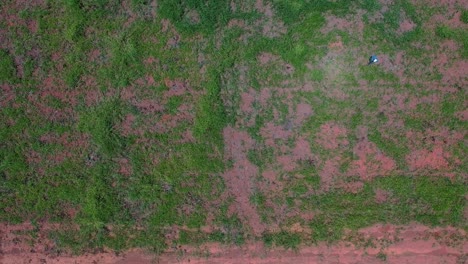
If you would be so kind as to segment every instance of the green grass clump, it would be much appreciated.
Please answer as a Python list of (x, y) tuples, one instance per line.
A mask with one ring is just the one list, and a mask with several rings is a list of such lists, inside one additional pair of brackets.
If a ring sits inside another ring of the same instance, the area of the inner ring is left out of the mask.
[(4, 50), (0, 50), (0, 81), (3, 82), (10, 82), (10, 83), (16, 79), (16, 70), (14, 65), (13, 58)]
[(462, 10), (462, 13), (460, 18), (462, 22), (466, 23), (467, 25), (468, 23), (468, 10)]
[[(453, 183), (447, 178), (436, 178), (401, 176), (391, 176), (386, 178), (375, 179), (373, 183), (365, 183), (362, 191), (356, 194), (343, 193), (337, 191), (316, 197), (309, 201), (322, 212), (309, 224), (314, 232), (312, 237), (313, 241), (333, 241), (341, 239), (343, 228), (348, 228), (354, 230), (377, 223), (384, 223), (405, 224), (412, 221), (417, 221), (431, 226), (440, 225), (458, 225), (463, 224), (463, 209), (466, 203), (463, 197), (468, 188), (463, 183)], [(388, 201), (379, 205), (374, 198), (374, 188), (380, 188), (387, 191), (391, 194)]]
[(278, 233), (264, 234), (262, 238), (263, 238), (263, 242), (268, 246), (277, 246), (282, 247), (286, 249), (297, 249), (301, 242), (301, 237), (299, 234), (284, 232), (286, 231), (283, 231)]
[(456, 34), (455, 30), (454, 30), (449, 27), (444, 25), (445, 26), (439, 26), (437, 27), (435, 32), (438, 37), (445, 38), (453, 38), (457, 35)]
[(78, 126), (81, 131), (91, 134), (94, 142), (97, 145), (100, 152), (109, 157), (115, 156), (123, 151), (127, 143), (125, 139), (115, 130), (115, 126), (120, 122), (122, 117), (121, 113), (123, 105), (116, 98), (103, 103), (94, 109), (90, 109), (81, 115), (80, 117)]
[(453, 39), (462, 45), (463, 49), (462, 48), (461, 54), (463, 58), (468, 58), (468, 33), (464, 30), (452, 28), (444, 25), (442, 26), (438, 26), (435, 31), (436, 36), (441, 38), (444, 39)]
[(220, 144), (221, 140), (221, 133), (222, 129), (226, 123), (226, 116), (220, 96), (220, 76), (214, 71), (209, 72), (210, 79), (206, 86), (207, 94), (199, 101), (194, 127), (194, 135), (200, 138), (204, 137), (205, 138), (209, 135), (214, 142)]

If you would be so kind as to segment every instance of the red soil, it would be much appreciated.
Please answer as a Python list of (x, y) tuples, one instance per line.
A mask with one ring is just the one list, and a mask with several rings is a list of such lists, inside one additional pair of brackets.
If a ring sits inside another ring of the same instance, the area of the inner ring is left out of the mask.
[(192, 143), (196, 142), (196, 139), (195, 139), (191, 130), (186, 130), (182, 135), (182, 139), (177, 143)]
[[(355, 236), (356, 239), (372, 240), (377, 244), (376, 248), (364, 248), (349, 243), (343, 242), (330, 246), (323, 244), (315, 246), (303, 247), (296, 252), (292, 251), (277, 249), (272, 250), (264, 247), (261, 243), (249, 243), (242, 248), (225, 246), (213, 243), (202, 245), (201, 251), (210, 254), (210, 263), (336, 263), (383, 263), (378, 257), (379, 253), (386, 255), (386, 263), (463, 263), (464, 257), (463, 252), (468, 249), (468, 245), (452, 243), (450, 237), (465, 236), (466, 232), (452, 228), (440, 229), (429, 229), (423, 226), (414, 224), (406, 227), (387, 225), (376, 225), (372, 227), (360, 230)], [(182, 263), (206, 263), (207, 259), (202, 257), (194, 257), (194, 253), (199, 252), (196, 248), (185, 247), (179, 250), (185, 253), (182, 256), (178, 255), (178, 260)], [(162, 262), (171, 262), (175, 259), (177, 251), (174, 255), (170, 254), (158, 258)], [(304, 233), (308, 232), (300, 224), (296, 223), (290, 229)], [(348, 237), (353, 240), (353, 234)]]
[(199, 13), (195, 10), (191, 10), (186, 13), (186, 16), (191, 24), (198, 24), (200, 21), (200, 17)]
[(151, 56), (147, 58), (143, 61), (146, 66), (149, 66), (154, 64), (159, 63), (159, 59), (155, 58)]
[(358, 175), (363, 180), (367, 181), (372, 179), (378, 176), (384, 176), (389, 174), (394, 170), (396, 166), (395, 161), (383, 154), (377, 147), (374, 143), (369, 141), (367, 137), (367, 128), (363, 127), (359, 127), (357, 134), (358, 142), (353, 149), (354, 154), (359, 158), (351, 162), (350, 168), (347, 173), (349, 176)]
[(406, 160), (409, 166), (412, 171), (425, 170), (433, 170), (437, 171), (450, 169), (455, 165), (459, 165), (462, 161), (452, 155), (452, 154), (449, 150), (451, 146), (455, 145), (462, 141), (466, 135), (466, 132), (452, 131), (444, 127), (442, 127), (437, 130), (427, 129), (425, 132), (409, 131), (405, 134), (408, 141), (411, 153), (407, 155)]
[(122, 135), (124, 136), (128, 136), (132, 134), (134, 134), (134, 130), (133, 125), (135, 121), (135, 116), (131, 114), (127, 114), (122, 122), (119, 127), (120, 130)]
[(326, 192), (328, 192), (332, 186), (333, 186), (335, 181), (341, 174), (339, 169), (341, 158), (338, 156), (333, 158), (326, 161), (325, 162), (323, 167), (319, 172), (321, 189)]
[(464, 85), (468, 83), (468, 61), (464, 60), (460, 60), (462, 61), (457, 61), (452, 64), (452, 66), (445, 68), (439, 68), (440, 71), (443, 75), (442, 82), (443, 82), (450, 85), (455, 85), (457, 84)]
[(235, 198), (235, 207), (238, 214), (248, 225), (255, 236), (260, 236), (266, 228), (264, 224), (263, 224), (257, 211), (250, 201), (250, 197), (252, 196), (254, 190), (256, 177), (259, 175), (258, 168), (249, 161), (247, 157), (247, 152), (252, 148), (255, 143), (246, 132), (239, 131), (230, 127), (226, 127), (223, 132), (225, 147), (225, 158), (234, 162), (233, 167), (227, 170), (223, 175), (229, 194)]
[(378, 190), (375, 190), (375, 201), (380, 204), (386, 202), (391, 194), (391, 193), (385, 190), (380, 189), (376, 189)]
[(297, 165), (296, 164), (293, 157), (289, 155), (284, 155), (282, 156), (278, 156), (277, 159), (278, 164), (280, 164), (281, 165), (283, 170), (287, 172), (291, 172), (295, 170)]
[(405, 20), (401, 22), (398, 31), (397, 29), (397, 34), (402, 34), (406, 32), (408, 32), (412, 30), (416, 27), (416, 24), (412, 21), (408, 19), (405, 19)]
[(465, 23), (461, 21), (461, 11), (454, 12), (456, 13), (451, 12), (448, 14), (454, 14), (451, 16), (447, 16), (447, 14), (437, 14), (432, 17), (431, 20), (434, 24), (430, 24), (429, 27), (433, 27), (442, 24), (455, 28), (467, 28), (466, 24)]
[(268, 170), (266, 172), (265, 170), (262, 174), (263, 177), (270, 182), (275, 182), (277, 179), (276, 173), (274, 171)]
[(272, 8), (271, 3), (264, 4), (262, 0), (257, 0), (255, 6), (257, 11), (264, 14), (264, 18), (260, 19), (256, 21), (255, 26), (260, 27), (263, 35), (269, 38), (274, 38), (286, 34), (287, 29), (283, 22), (277, 19)]
[(265, 126), (261, 128), (260, 133), (265, 140), (266, 145), (271, 147), (275, 147), (276, 145), (275, 141), (278, 140), (283, 140), (287, 139), (292, 136), (293, 132), (280, 125), (276, 125), (271, 122), (268, 122)]
[(356, 181), (352, 182), (342, 182), (337, 186), (340, 188), (344, 190), (345, 192), (350, 193), (356, 194), (363, 190), (364, 184), (364, 183), (359, 181)]
[(462, 121), (468, 121), (468, 110), (464, 110), (462, 111), (457, 112), (456, 111), (455, 116)]
[(133, 104), (138, 108), (138, 109), (141, 113), (146, 114), (152, 114), (156, 113), (161, 112), (164, 110), (164, 106), (162, 106), (159, 100), (148, 99), (144, 99), (142, 100)]
[(261, 54), (257, 56), (257, 58), (261, 65), (264, 65), (269, 63), (273, 61), (275, 61), (279, 59), (279, 57), (270, 53), (264, 52), (261, 53)]
[(253, 106), (254, 101), (255, 103), (255, 98), (256, 92), (251, 87), (248, 91), (248, 92), (241, 93), (241, 103), (240, 107), (243, 112), (249, 114), (250, 114), (254, 111)]
[(9, 105), (13, 102), (14, 102), (16, 98), (16, 94), (12, 85), (6, 84), (0, 84), (1, 97), (0, 98), (0, 107), (5, 107)]
[(33, 150), (30, 150), (26, 155), (26, 160), (29, 165), (39, 164), (42, 160), (40, 153), (37, 152)]
[(339, 17), (332, 15), (326, 16), (326, 25), (321, 29), (321, 33), (326, 34), (335, 29), (352, 33), (362, 35), (364, 28), (364, 23), (361, 18), (364, 12), (359, 12), (355, 15), (349, 15), (344, 18)]
[(37, 32), (39, 28), (39, 26), (37, 20), (30, 20), (28, 23), (28, 28), (33, 34), (37, 33)]
[(328, 44), (329, 49), (331, 49), (342, 50), (344, 47), (344, 45), (341, 39), (341, 37), (338, 37), (336, 42), (332, 42)]
[(186, 81), (176, 80), (165, 79), (164, 81), (167, 88), (169, 88), (169, 89), (165, 94), (165, 96), (169, 97), (174, 96), (179, 96), (185, 94), (189, 89), (188, 84)]
[(315, 158), (311, 151), (311, 148), (308, 141), (303, 137), (300, 137), (296, 142), (295, 148), (293, 149), (292, 154), (294, 160), (297, 161), (303, 160), (302, 161), (314, 160)]
[(88, 60), (91, 62), (97, 62), (100, 55), (101, 55), (101, 51), (98, 49), (94, 49), (90, 52), (89, 52), (88, 56)]
[(298, 125), (302, 124), (305, 121), (311, 116), (312, 116), (314, 112), (313, 111), (310, 105), (305, 103), (300, 103), (296, 106), (296, 110), (295, 115), (296, 116), (295, 120), (295, 124)]
[[(29, 224), (23, 224), (12, 226), (1, 224), (0, 229), (0, 238), (2, 242), (0, 246), (0, 262), (5, 264), (28, 263), (75, 263), (79, 264), (90, 263), (107, 263), (111, 264), (136, 263), (255, 263), (329, 263), (350, 264), (367, 263), (371, 264), (383, 263), (378, 254), (385, 254), (386, 258), (385, 263), (412, 263), (416, 264), (447, 263), (464, 263), (466, 259), (464, 253), (468, 252), (468, 244), (456, 239), (466, 237), (466, 232), (449, 227), (431, 229), (422, 225), (412, 224), (407, 226), (377, 225), (354, 232), (345, 232), (344, 241), (332, 245), (320, 244), (312, 246), (302, 246), (296, 251), (286, 250), (279, 248), (268, 249), (260, 242), (251, 242), (241, 247), (231, 246), (214, 243), (203, 244), (198, 247), (184, 246), (172, 249), (159, 257), (140, 249), (134, 249), (117, 255), (111, 251), (105, 250), (101, 253), (72, 256), (65, 253), (57, 254), (54, 250), (55, 246), (54, 242), (47, 239), (47, 232), (59, 227), (44, 224), (40, 225), (38, 238), (33, 238), (27, 233), (19, 231), (34, 230), (33, 226)], [(299, 223), (295, 223), (288, 229), (292, 232), (308, 233), (310, 231)], [(373, 243), (374, 247), (362, 247), (367, 240)], [(30, 243), (35, 241), (41, 241), (41, 243)]]
[(244, 20), (238, 19), (231, 19), (228, 23), (228, 28), (238, 27), (242, 29), (246, 29), (247, 27), (246, 22)]
[(120, 158), (122, 159), (118, 159), (117, 162), (119, 166), (118, 172), (123, 175), (125, 176), (129, 176), (133, 173), (132, 166), (127, 158)]
[(406, 159), (409, 166), (411, 170), (425, 169), (429, 169), (438, 170), (448, 168), (449, 164), (448, 160), (451, 156), (450, 154), (444, 151), (442, 147), (438, 146), (431, 150), (423, 149), (414, 151), (408, 155)]
[(337, 124), (334, 122), (328, 122), (320, 126), (320, 130), (316, 136), (316, 142), (326, 149), (334, 149), (347, 146), (349, 143), (347, 139), (347, 130), (344, 126)]
[(268, 89), (263, 89), (260, 91), (259, 100), (259, 101), (262, 107), (266, 107), (269, 99), (271, 98), (271, 91)]
[(451, 51), (451, 52), (455, 51), (459, 49), (459, 45), (456, 41), (449, 39), (450, 40), (445, 40), (441, 45), (441, 49), (444, 50)]

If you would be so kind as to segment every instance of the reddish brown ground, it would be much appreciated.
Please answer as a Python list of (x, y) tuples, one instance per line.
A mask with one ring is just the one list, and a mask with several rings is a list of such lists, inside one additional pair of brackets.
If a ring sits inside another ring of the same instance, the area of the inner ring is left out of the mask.
[(250, 197), (252, 196), (254, 189), (254, 182), (255, 178), (258, 173), (258, 168), (249, 161), (246, 154), (253, 146), (254, 142), (246, 132), (239, 131), (230, 127), (226, 127), (223, 132), (225, 141), (225, 154), (226, 160), (230, 160), (234, 163), (232, 168), (225, 172), (223, 176), (225, 182), (230, 193), (235, 199), (235, 208), (240, 217), (247, 222), (253, 233), (258, 236), (262, 234), (265, 230), (265, 226), (261, 220), (256, 209), (250, 201)]
[(326, 149), (335, 149), (341, 147), (347, 146), (349, 143), (347, 139), (347, 129), (344, 127), (334, 122), (329, 122), (322, 125), (321, 126), (319, 131), (316, 136), (316, 142), (320, 145)]
[(377, 148), (376, 144), (368, 140), (367, 128), (363, 127), (359, 127), (357, 131), (358, 142), (353, 149), (354, 155), (358, 158), (352, 162), (350, 166), (350, 170), (348, 171), (348, 175), (358, 175), (362, 180), (367, 181), (371, 180), (375, 177), (388, 175), (391, 171), (395, 169), (395, 161), (388, 157), (384, 154)]
[(412, 21), (408, 19), (406, 19), (400, 23), (400, 26), (398, 30), (397, 31), (398, 34), (400, 34), (413, 30), (416, 26), (416, 24)]
[(343, 18), (342, 18), (332, 15), (327, 16), (326, 19), (327, 22), (325, 28), (324, 26), (321, 31), (324, 35), (325, 34), (335, 29), (351, 32), (359, 35), (363, 33), (364, 27), (364, 23), (361, 18), (363, 13), (360, 10), (357, 15), (348, 15), (347, 17)]
[[(266, 248), (262, 243), (251, 242), (239, 247), (230, 246), (213, 243), (203, 244), (198, 247), (184, 246), (172, 250), (161, 256), (157, 256), (140, 249), (134, 249), (117, 255), (105, 250), (101, 253), (72, 256), (65, 254), (58, 255), (54, 252), (53, 245), (47, 240), (45, 233), (58, 227), (41, 225), (38, 237), (34, 239), (27, 234), (27, 230), (33, 230), (33, 226), (28, 224), (12, 226), (0, 225), (0, 235), (2, 242), (0, 246), (0, 263), (7, 264), (29, 263), (33, 264), (54, 263), (72, 263), (76, 264), (95, 263), (121, 264), (168, 263), (345, 263), (349, 264), (368, 263), (410, 263), (415, 264), (448, 263), (458, 264), (467, 262), (468, 243), (462, 241), (467, 235), (465, 231), (452, 228), (436, 228), (432, 229), (418, 224), (411, 224), (407, 226), (377, 225), (354, 232), (346, 231), (342, 242), (332, 245), (320, 244), (313, 246), (304, 246), (296, 251)], [(294, 224), (290, 231), (295, 232), (308, 233), (300, 224)], [(31, 242), (41, 240), (39, 244)], [(373, 245), (365, 247), (369, 243)]]
[(266, 3), (262, 0), (256, 0), (255, 9), (260, 13), (264, 14), (264, 17), (256, 22), (256, 26), (261, 28), (261, 32), (262, 32), (264, 36), (271, 38), (278, 37), (287, 33), (287, 29), (282, 21), (276, 18), (273, 8), (271, 3)]

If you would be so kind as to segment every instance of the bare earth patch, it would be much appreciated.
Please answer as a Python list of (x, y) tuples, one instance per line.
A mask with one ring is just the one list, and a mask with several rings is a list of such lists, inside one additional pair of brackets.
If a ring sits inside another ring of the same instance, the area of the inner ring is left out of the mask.
[(385, 203), (388, 199), (390, 195), (390, 192), (381, 189), (377, 189), (376, 191), (375, 189), (375, 201), (380, 204), (383, 203)]
[(246, 132), (238, 131), (235, 129), (230, 127), (226, 127), (223, 132), (225, 144), (226, 159), (234, 161), (232, 168), (227, 170), (223, 175), (228, 191), (235, 199), (235, 207), (239, 216), (246, 221), (254, 234), (258, 236), (262, 234), (265, 229), (264, 225), (261, 221), (257, 211), (250, 201), (250, 198), (253, 193), (255, 179), (258, 174), (258, 168), (249, 161), (247, 157), (247, 151), (251, 149), (254, 143), (254, 142)]
[(305, 103), (299, 103), (296, 107), (296, 117), (295, 121), (296, 125), (300, 125), (301, 124), (314, 114), (312, 107), (309, 104)]
[(332, 15), (326, 16), (326, 24), (321, 30), (322, 34), (326, 34), (333, 30), (337, 29), (338, 30), (356, 34), (362, 35), (364, 28), (364, 23), (361, 18), (364, 12), (360, 11), (355, 15), (349, 15), (344, 18), (339, 17)]
[(323, 167), (321, 171), (319, 171), (321, 189), (325, 192), (329, 191), (331, 187), (333, 187), (335, 182), (341, 174), (339, 168), (341, 160), (340, 156), (338, 156), (333, 158), (326, 161), (325, 162)]
[(353, 149), (354, 153), (359, 159), (352, 162), (348, 171), (348, 175), (357, 175), (363, 180), (367, 181), (372, 179), (378, 176), (383, 176), (387, 175), (395, 169), (396, 165), (394, 160), (388, 157), (380, 151), (374, 143), (369, 141), (367, 137), (367, 128), (363, 127), (360, 127), (357, 132), (358, 142)]
[(401, 34), (400, 35), (406, 32), (412, 31), (416, 26), (416, 24), (412, 21), (408, 19), (405, 19), (405, 20), (401, 22), (398, 31), (397, 29), (397, 34)]
[(462, 141), (466, 135), (466, 132), (451, 131), (447, 128), (442, 127), (436, 130), (428, 129), (424, 132), (412, 131), (411, 130), (406, 133), (406, 136), (410, 144), (411, 153), (407, 155), (406, 160), (409, 166), (412, 171), (426, 171), (431, 170), (434, 172), (447, 171), (456, 166), (460, 165), (463, 162), (457, 158), (449, 151), (450, 147), (455, 145)]
[(329, 122), (320, 126), (320, 130), (316, 136), (316, 142), (326, 149), (336, 149), (343, 146), (347, 146), (349, 143), (347, 139), (347, 130), (345, 127), (338, 124), (334, 122)]
[(273, 54), (265, 52), (263, 52), (259, 54), (261, 55), (256, 56), (261, 65), (264, 65), (270, 62), (275, 61), (279, 59), (279, 57)]
[(257, 21), (255, 26), (261, 27), (261, 31), (263, 35), (269, 38), (273, 38), (278, 37), (287, 33), (287, 29), (283, 22), (276, 18), (274, 14), (274, 11), (270, 3), (264, 3), (263, 0), (257, 0), (255, 6), (256, 10), (264, 14), (264, 18)]

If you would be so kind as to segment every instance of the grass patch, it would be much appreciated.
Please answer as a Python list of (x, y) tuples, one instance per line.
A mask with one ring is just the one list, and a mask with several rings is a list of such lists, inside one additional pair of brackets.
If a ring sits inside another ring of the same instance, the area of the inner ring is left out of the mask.
[[(321, 210), (319, 215), (312, 221), (310, 225), (314, 232), (312, 239), (316, 241), (334, 241), (340, 239), (344, 228), (349, 228), (354, 230), (377, 223), (384, 223), (405, 224), (412, 221), (418, 221), (424, 224), (433, 225), (449, 225), (460, 226), (464, 224), (462, 213), (465, 203), (463, 196), (468, 189), (463, 183), (452, 183), (449, 179), (443, 178), (414, 177), (404, 176), (390, 176), (383, 178), (375, 179), (373, 183), (365, 183), (364, 190), (356, 194), (350, 194), (337, 191), (311, 198), (310, 203)], [(391, 193), (391, 197), (395, 201), (382, 204), (375, 203), (373, 188), (381, 188)]]
[(301, 236), (298, 234), (290, 233), (283, 231), (278, 233), (264, 234), (262, 238), (264, 243), (268, 246), (271, 247), (273, 246), (282, 247), (286, 249), (297, 249), (301, 242)]
[(465, 30), (459, 29), (451, 28), (445, 25), (441, 25), (443, 26), (438, 26), (435, 31), (436, 36), (443, 39), (453, 39), (463, 46), (463, 48), (461, 52), (462, 57), (464, 58), (468, 58), (468, 34)]
[(4, 50), (0, 50), (0, 81), (3, 82), (13, 82), (16, 78), (16, 70), (14, 65), (13, 58)]
[(372, 65), (368, 66), (362, 66), (360, 70), (361, 70), (361, 77), (366, 80), (370, 82), (377, 82), (382, 80), (385, 81), (391, 82), (395, 82), (395, 83), (399, 81), (398, 77), (394, 75), (395, 74), (389, 72), (385, 72), (382, 68), (378, 67), (375, 67)]
[(115, 129), (116, 124), (121, 121), (123, 104), (117, 99), (113, 99), (103, 103), (94, 109), (84, 112), (80, 117), (78, 127), (81, 131), (86, 132), (91, 134), (94, 142), (102, 153), (108, 157), (112, 157), (122, 153), (128, 143), (125, 138), (121, 136)]
[(211, 70), (208, 74), (209, 80), (205, 87), (206, 87), (207, 94), (202, 98), (200, 100), (198, 105), (194, 127), (194, 135), (200, 139), (204, 138), (205, 139), (209, 138), (214, 142), (221, 145), (222, 139), (221, 131), (226, 123), (226, 116), (222, 101), (220, 97), (220, 75), (215, 70)]
[(322, 70), (318, 69), (315, 69), (311, 71), (310, 74), (311, 79), (314, 81), (320, 82), (321, 81), (324, 79), (324, 72)]
[(460, 19), (463, 23), (468, 24), (468, 10), (465, 10), (465, 9), (461, 11), (462, 13)]
[(458, 129), (462, 129), (464, 126), (464, 122), (455, 116), (457, 112), (460, 112), (464, 110), (462, 98), (457, 96), (446, 96), (443, 101), (441, 106), (441, 110), (440, 111), (443, 117), (444, 125), (448, 126), (449, 128), (453, 130)]

